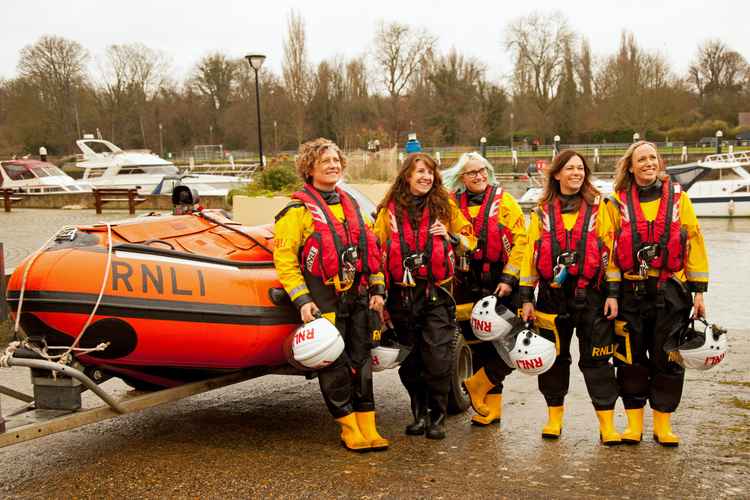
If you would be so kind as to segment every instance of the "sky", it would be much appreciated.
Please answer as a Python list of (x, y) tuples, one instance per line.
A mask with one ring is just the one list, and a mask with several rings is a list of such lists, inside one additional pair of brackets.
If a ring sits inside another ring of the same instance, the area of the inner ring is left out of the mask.
[(235, 58), (253, 52), (267, 54), (266, 65), (280, 75), (284, 39), (289, 11), (296, 10), (305, 20), (309, 60), (313, 63), (339, 55), (349, 58), (369, 53), (378, 23), (396, 21), (428, 29), (437, 36), (440, 50), (446, 52), (453, 48), (484, 63), (492, 80), (503, 82), (510, 74), (512, 63), (502, 44), (506, 25), (512, 20), (535, 11), (550, 15), (561, 11), (575, 32), (588, 39), (595, 56), (608, 56), (616, 51), (622, 30), (633, 32), (641, 48), (662, 53), (677, 74), (684, 76), (699, 44), (710, 38), (719, 38), (750, 61), (750, 38), (747, 33), (750, 16), (750, 2), (717, 0), (711, 2), (691, 0), (672, 1), (650, 0), (557, 2), (529, 0), (525, 2), (446, 0), (426, 1), (382, 0), (375, 2), (342, 1), (236, 0), (131, 0), (115, 2), (110, 0), (0, 0), (0, 78), (15, 78), (20, 50), (46, 34), (77, 40), (91, 54), (91, 72), (96, 76), (97, 64), (109, 45), (138, 42), (164, 52), (171, 61), (171, 77), (181, 82), (201, 57), (217, 50)]

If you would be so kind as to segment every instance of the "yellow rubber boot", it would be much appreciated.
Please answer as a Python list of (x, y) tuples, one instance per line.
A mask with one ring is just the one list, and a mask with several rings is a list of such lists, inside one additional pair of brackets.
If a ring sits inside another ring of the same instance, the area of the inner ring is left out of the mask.
[(655, 441), (664, 446), (675, 447), (679, 445), (679, 437), (672, 432), (670, 420), (671, 418), (671, 413), (665, 413), (653, 410), (653, 436)]
[(550, 406), (548, 409), (548, 421), (542, 431), (542, 437), (548, 439), (557, 439), (561, 436), (564, 407), (562, 406)]
[(475, 412), (483, 416), (487, 416), (490, 411), (485, 402), (485, 398), (490, 390), (496, 386), (488, 379), (484, 368), (481, 368), (469, 378), (463, 381), (462, 385), (470, 397), (471, 405)]
[(644, 410), (643, 408), (639, 408), (635, 409), (625, 409), (628, 421), (628, 424), (621, 436), (623, 444), (637, 444), (641, 441), (643, 432)]
[(616, 429), (614, 423), (614, 410), (600, 410), (596, 412), (600, 427), (600, 437), (602, 444), (609, 446), (621, 444), (622, 440), (620, 434), (616, 432)]
[(355, 414), (351, 413), (335, 420), (341, 425), (341, 441), (348, 450), (360, 452), (365, 451), (369, 451), (371, 447), (369, 440), (365, 439), (360, 431)]
[(357, 412), (355, 413), (358, 426), (361, 433), (365, 440), (369, 442), (371, 450), (383, 450), (387, 449), (389, 445), (389, 441), (381, 436), (379, 434), (376, 428), (375, 417), (375, 411), (370, 411), (368, 412)]
[(500, 423), (502, 411), (502, 394), (488, 394), (485, 399), (486, 406), (489, 410), (488, 414), (484, 416), (480, 415), (476, 415), (472, 417), (471, 422), (477, 425), (489, 425), (493, 423)]

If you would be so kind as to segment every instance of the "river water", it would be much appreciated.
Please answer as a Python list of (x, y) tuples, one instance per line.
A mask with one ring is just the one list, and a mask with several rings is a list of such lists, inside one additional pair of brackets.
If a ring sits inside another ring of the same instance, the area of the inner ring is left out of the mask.
[[(746, 306), (750, 299), (750, 226), (750, 219), (713, 219), (707, 218), (700, 221), (708, 249), (710, 264), (710, 286), (706, 298), (709, 320), (729, 328), (747, 328), (750, 324), (750, 308)], [(114, 221), (130, 218), (126, 211), (110, 211), (97, 215), (94, 210), (74, 210), (15, 209), (10, 213), (0, 213), (0, 241), (5, 247), (5, 267), (13, 267), (19, 264), (23, 258), (35, 250), (62, 226), (74, 224), (89, 224), (101, 221)]]

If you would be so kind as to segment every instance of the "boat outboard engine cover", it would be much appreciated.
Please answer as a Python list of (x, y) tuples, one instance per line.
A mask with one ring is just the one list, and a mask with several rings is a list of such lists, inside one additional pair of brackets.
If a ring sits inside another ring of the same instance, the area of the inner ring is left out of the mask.
[[(708, 370), (721, 363), (725, 357), (728, 349), (726, 330), (715, 324), (710, 324), (700, 317), (703, 327), (696, 328), (695, 321), (691, 321), (680, 333), (677, 341), (676, 350), (678, 354), (676, 361), (685, 368), (701, 370)], [(665, 350), (670, 351), (674, 350), (673, 341), (665, 343)]]
[(181, 214), (190, 213), (195, 205), (199, 203), (200, 199), (198, 192), (195, 188), (192, 188), (185, 185), (176, 185), (172, 192), (172, 203), (174, 207), (175, 214)]
[(398, 367), (409, 354), (411, 351), (411, 347), (398, 343), (396, 331), (391, 328), (382, 333), (380, 339), (379, 344), (371, 349), (372, 367), (372, 372), (377, 372)]
[(514, 368), (516, 368), (522, 373), (529, 375), (539, 375), (550, 369), (554, 363), (556, 358), (556, 348), (555, 343), (541, 336), (528, 325), (526, 325), (516, 330), (515, 337), (515, 341), (509, 353)]
[(284, 342), (284, 349), (288, 362), (298, 368), (308, 370), (315, 370), (323, 368), (334, 362), (344, 351), (344, 341), (338, 329), (328, 320), (324, 318), (319, 318), (297, 328)]
[(497, 340), (506, 335), (517, 325), (523, 323), (520, 319), (503, 305), (499, 301), (497, 295), (490, 295), (481, 299), (473, 306), (471, 317), (471, 325), (473, 333), (479, 340), (491, 342)]

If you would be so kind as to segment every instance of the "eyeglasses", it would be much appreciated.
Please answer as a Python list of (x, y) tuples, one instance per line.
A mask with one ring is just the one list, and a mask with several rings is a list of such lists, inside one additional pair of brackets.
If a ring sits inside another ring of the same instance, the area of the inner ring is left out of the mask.
[(475, 179), (480, 176), (485, 177), (487, 177), (487, 170), (484, 168), (481, 169), (469, 171), (464, 172), (463, 175), (469, 178), (474, 179)]

